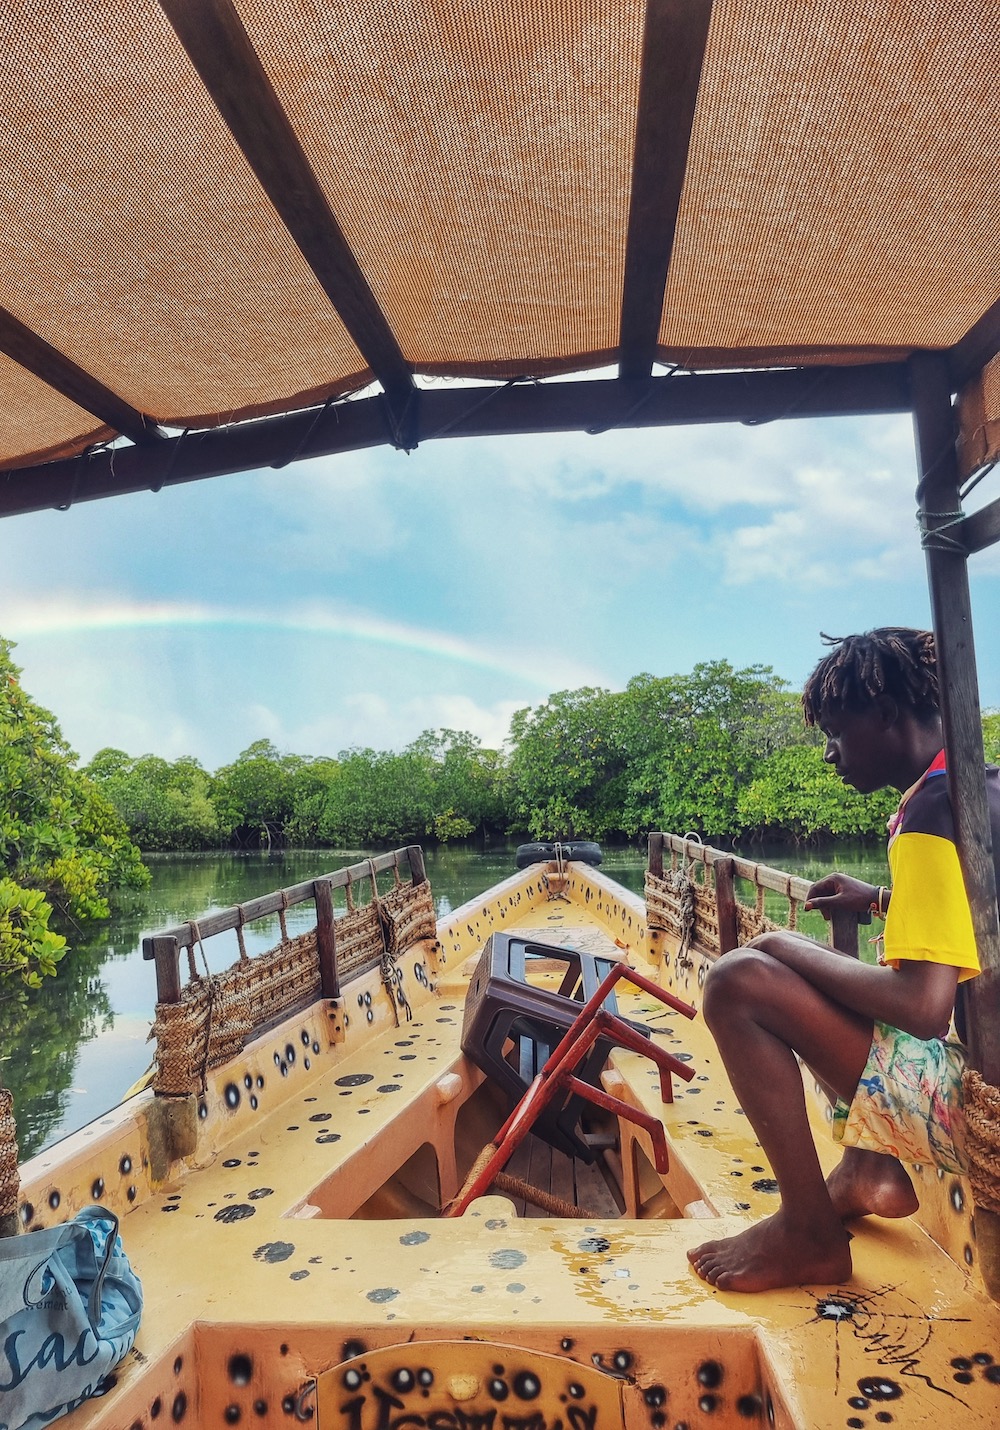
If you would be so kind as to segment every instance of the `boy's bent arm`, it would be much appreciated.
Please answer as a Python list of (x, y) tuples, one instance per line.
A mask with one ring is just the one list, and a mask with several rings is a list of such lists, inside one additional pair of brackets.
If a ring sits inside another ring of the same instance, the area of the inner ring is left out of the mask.
[(837, 911), (843, 910), (864, 914), (881, 898), (883, 915), (887, 909), (891, 890), (885, 886), (879, 887), (840, 872), (834, 872), (825, 876), (811, 885), (803, 907), (807, 910), (815, 909), (828, 919)]
[(862, 963), (803, 938), (778, 932), (765, 934), (753, 940), (752, 945), (789, 967), (827, 997), (872, 1020), (884, 1022), (924, 1040), (940, 1036), (948, 1026), (956, 996), (958, 969), (949, 965), (915, 961), (901, 961), (898, 969)]

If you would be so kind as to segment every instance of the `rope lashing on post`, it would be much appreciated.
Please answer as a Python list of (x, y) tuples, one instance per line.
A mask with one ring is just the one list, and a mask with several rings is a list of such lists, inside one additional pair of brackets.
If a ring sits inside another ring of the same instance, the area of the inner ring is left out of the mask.
[(937, 550), (966, 555), (966, 548), (961, 540), (949, 534), (950, 529), (961, 526), (965, 519), (965, 512), (940, 512), (920, 511), (917, 515), (921, 548), (926, 551)]
[(748, 927), (752, 929), (752, 936), (756, 936), (762, 933), (767, 932), (770, 926), (765, 913), (765, 891), (763, 885), (756, 883), (756, 900), (754, 909), (747, 911), (746, 921)]
[[(660, 931), (672, 934), (678, 937), (678, 948), (675, 956), (678, 968), (689, 968), (694, 965), (688, 953), (694, 939), (697, 916), (697, 893), (693, 876), (695, 863), (693, 855), (688, 856), (686, 866), (682, 869), (677, 867), (677, 852), (674, 848), (671, 852), (671, 868), (662, 874), (655, 874), (648, 870), (645, 876), (645, 894), (647, 927), (652, 931)], [(691, 842), (700, 843), (698, 836), (690, 836)]]
[(693, 878), (693, 860), (689, 862), (686, 870), (671, 870), (665, 876), (665, 881), (677, 900), (680, 938), (676, 956), (678, 966), (683, 967), (691, 964), (688, 954), (693, 937), (695, 924), (695, 892)]
[(973, 1068), (967, 1068), (963, 1075), (963, 1089), (966, 1126), (966, 1153), (969, 1163), (968, 1175), (976, 1207), (1000, 1215), (1000, 1089), (985, 1082), (980, 1072)]
[[(413, 1011), (403, 989), (403, 974), (385, 940), (385, 919), (382, 917), (383, 929), (383, 950), (380, 962), (380, 972), (383, 985), (389, 997), (393, 1010), (396, 1026), (400, 1027), (400, 1009), (404, 1010), (407, 1021), (412, 1021)], [(368, 862), (372, 887), (372, 901), (381, 918), (380, 901), (377, 884), (377, 874), (373, 860), (369, 858)]]
[(787, 927), (791, 931), (797, 931), (799, 908), (799, 900), (793, 897), (791, 890), (791, 878), (789, 878), (788, 884), (787, 895), (789, 906)]

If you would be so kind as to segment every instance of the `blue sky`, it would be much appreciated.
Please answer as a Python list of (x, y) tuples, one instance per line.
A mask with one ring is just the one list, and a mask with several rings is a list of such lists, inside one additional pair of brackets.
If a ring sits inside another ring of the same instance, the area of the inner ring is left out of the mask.
[[(84, 760), (107, 745), (172, 758), (191, 753), (213, 769), (261, 737), (302, 755), (334, 754), (355, 744), (396, 749), (430, 726), (470, 729), (491, 746), (503, 741), (511, 712), (556, 690), (592, 684), (619, 690), (633, 674), (687, 672), (699, 659), (766, 664), (797, 685), (820, 656), (819, 630), (842, 634), (880, 624), (927, 624), (930, 610), (913, 514), (915, 475), (910, 422), (896, 417), (539, 437), (436, 442), (407, 457), (386, 449), (326, 459), (0, 521), (0, 634), (15, 641), (27, 691), (57, 714), (67, 738)], [(1000, 553), (996, 547), (970, 563), (983, 704), (1000, 706)]]

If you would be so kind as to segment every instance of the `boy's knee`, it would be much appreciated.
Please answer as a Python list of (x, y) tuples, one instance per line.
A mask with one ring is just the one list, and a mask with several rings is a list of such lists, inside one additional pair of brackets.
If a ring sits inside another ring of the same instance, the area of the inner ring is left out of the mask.
[(709, 970), (704, 987), (702, 1011), (705, 1021), (712, 1027), (713, 1020), (725, 1016), (735, 1009), (745, 1012), (755, 1000), (772, 963), (765, 952), (757, 946), (752, 945), (732, 950), (718, 959)]
[(753, 950), (758, 950), (766, 953), (770, 951), (770, 945), (777, 939), (781, 937), (780, 933), (769, 931), (757, 935), (747, 943), (746, 948)]

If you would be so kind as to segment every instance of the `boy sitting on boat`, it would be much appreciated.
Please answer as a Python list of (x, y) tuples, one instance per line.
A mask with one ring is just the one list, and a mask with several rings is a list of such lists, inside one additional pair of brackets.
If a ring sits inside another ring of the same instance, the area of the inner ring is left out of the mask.
[[(917, 1196), (902, 1162), (933, 1164), (955, 1173), (964, 1170), (962, 1096), (963, 1046), (948, 1033), (958, 983), (980, 971), (973, 928), (955, 845), (944, 758), (933, 635), (916, 629), (885, 628), (837, 641), (809, 678), (803, 693), (804, 718), (826, 735), (825, 758), (844, 781), (864, 794), (889, 785), (903, 793), (889, 827), (890, 891), (835, 872), (811, 886), (806, 908), (871, 912), (886, 919), (878, 964), (865, 963), (791, 931), (766, 933), (719, 959), (707, 978), (703, 1009), (735, 1091), (773, 1168), (782, 1198), (779, 1212), (736, 1236), (700, 1245), (688, 1254), (697, 1275), (723, 1290), (756, 1291), (796, 1284), (841, 1282), (852, 1274), (848, 1219), (872, 1213), (895, 1218), (916, 1211)], [(810, 1067), (835, 1104), (834, 1135), (844, 1146), (842, 1161), (825, 1181), (807, 1120), (803, 1084), (796, 1054)], [(995, 859), (1000, 851), (1000, 769), (987, 767), (987, 784)]]

